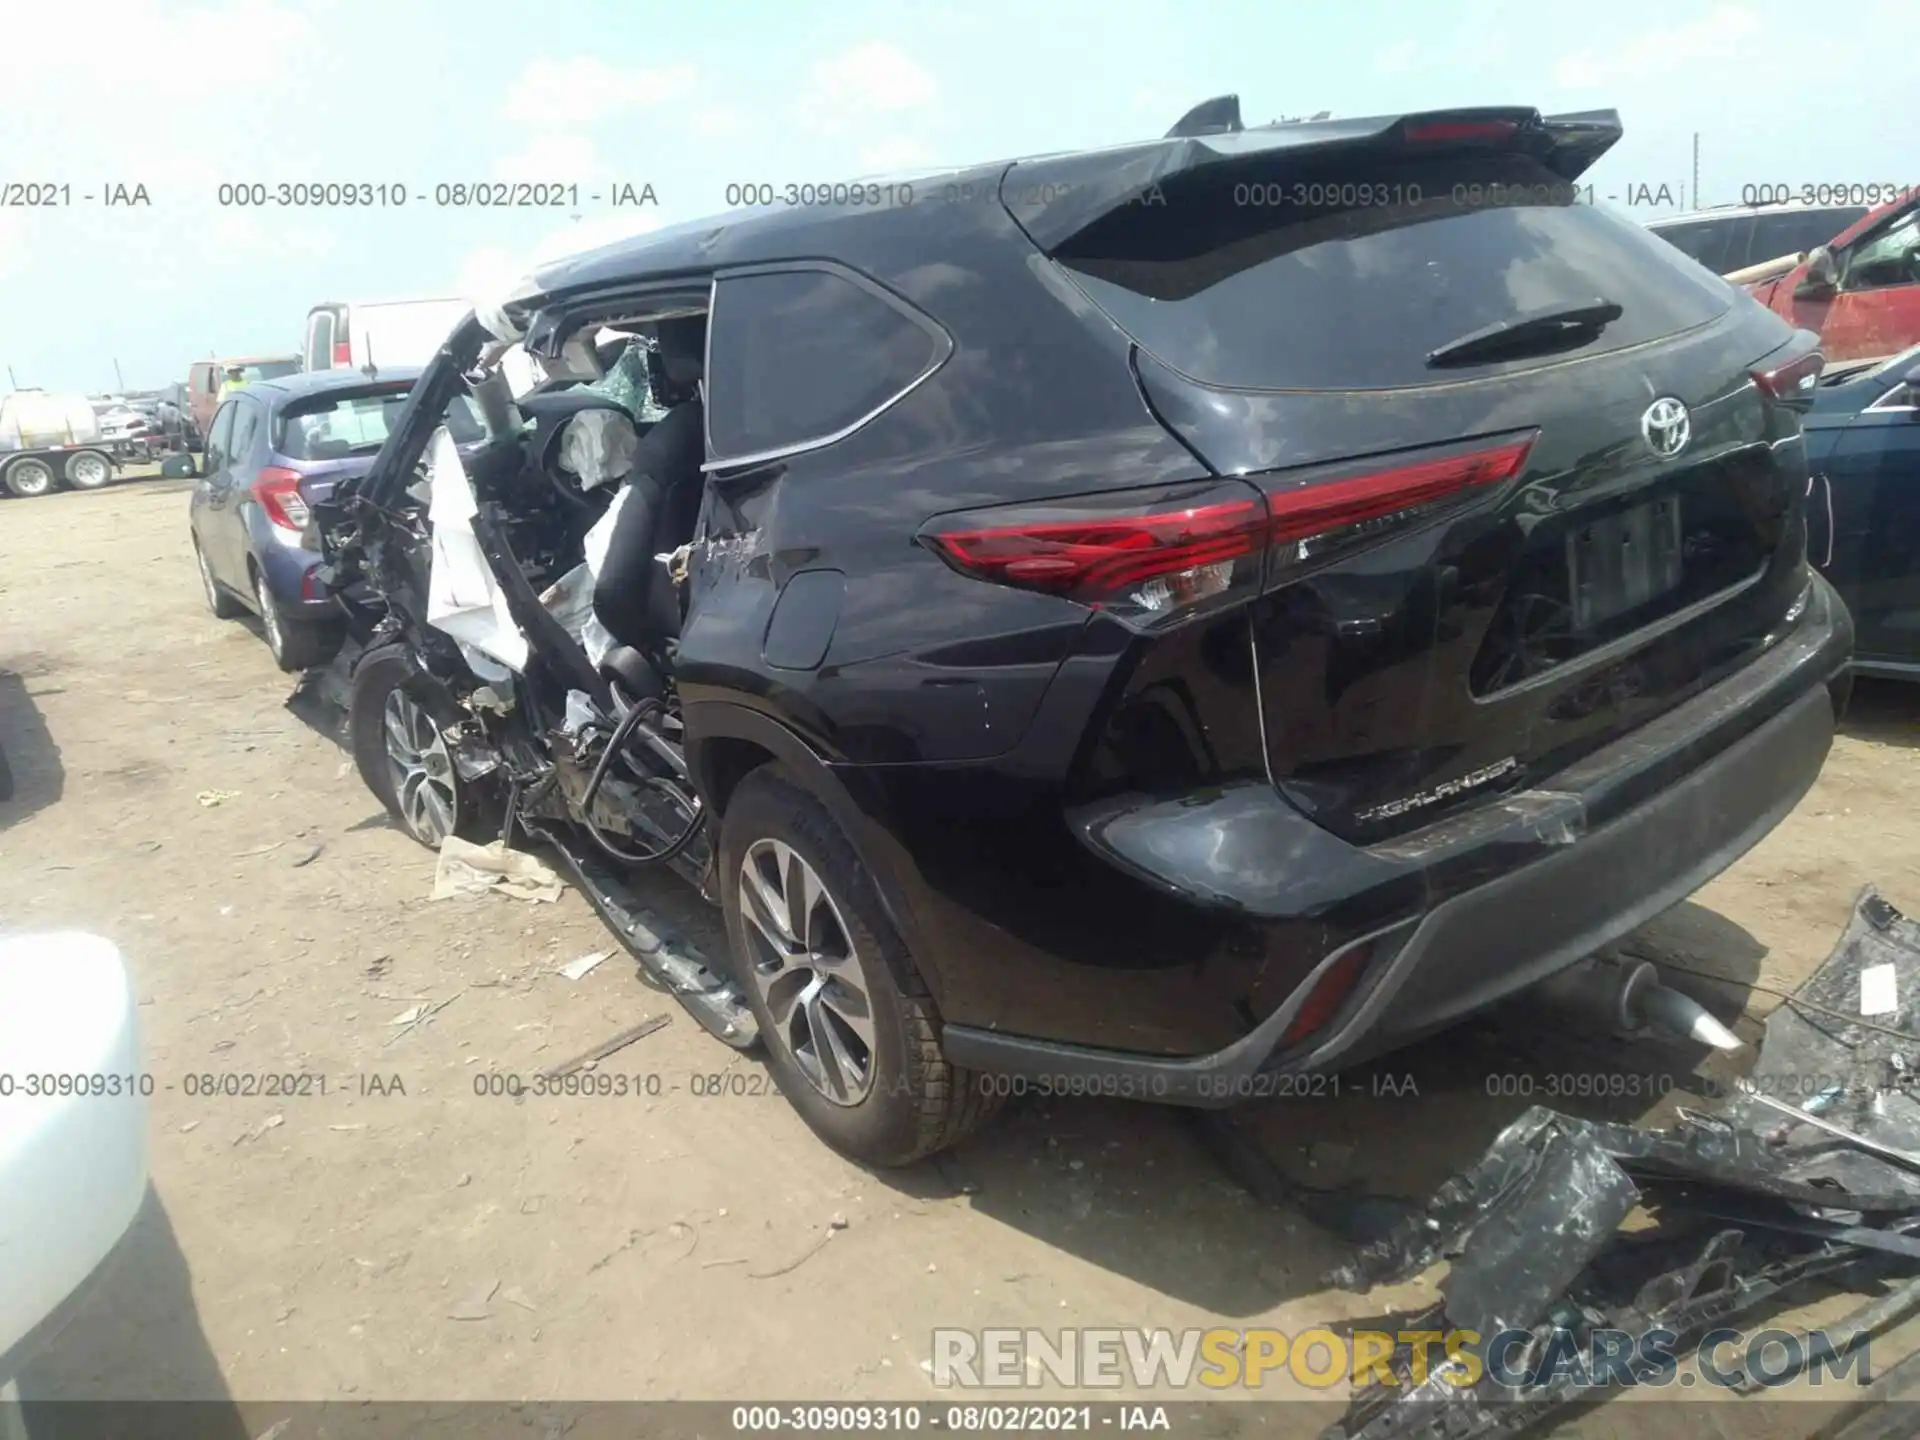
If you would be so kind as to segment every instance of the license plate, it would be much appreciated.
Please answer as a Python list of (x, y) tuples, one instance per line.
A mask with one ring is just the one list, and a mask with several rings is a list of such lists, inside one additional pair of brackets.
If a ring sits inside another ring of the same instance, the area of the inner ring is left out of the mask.
[(1679, 498), (1669, 496), (1593, 522), (1569, 536), (1566, 543), (1574, 626), (1580, 631), (1589, 631), (1646, 604), (1678, 586), (1682, 572), (1682, 534)]

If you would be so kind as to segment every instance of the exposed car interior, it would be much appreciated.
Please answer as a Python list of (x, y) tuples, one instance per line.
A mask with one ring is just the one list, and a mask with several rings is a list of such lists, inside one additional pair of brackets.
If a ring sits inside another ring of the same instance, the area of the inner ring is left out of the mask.
[[(581, 732), (583, 752), (608, 729), (627, 727), (605, 753), (620, 750), (636, 726), (671, 737), (679, 728), (669, 677), (685, 603), (672, 561), (693, 540), (703, 495), (705, 311), (684, 305), (667, 312), (576, 318), (531, 389), (513, 397), (501, 363), (505, 346), (489, 346), (465, 376), (466, 400), (485, 425), (479, 439), (447, 427), (479, 513), (491, 568), (507, 592), (533, 656), (526, 688), (545, 691), (545, 702), (591, 707), (595, 715)], [(422, 508), (408, 517), (415, 566), (425, 563), (432, 544), (426, 510), (432, 505), (434, 453), (430, 446), (407, 493)], [(657, 860), (679, 852), (679, 840), (656, 851), (622, 833), (628, 815), (592, 837), (621, 862)], [(687, 789), (671, 796), (676, 809), (696, 822), (669, 828), (683, 842), (697, 825), (698, 803)], [(465, 659), (484, 678), (493, 678), (484, 658), (469, 651)], [(620, 782), (600, 776), (610, 792)]]
[[(423, 685), (404, 642), (368, 652), (355, 669), (357, 734), (365, 734), (363, 774), (390, 803), (426, 781), (394, 772), (381, 757), (383, 716), (454, 704), (465, 714), (436, 713), (431, 724), (465, 735), (468, 802), (409, 832), (436, 847), (447, 834), (526, 834), (557, 849), (604, 920), (629, 936), (639, 901), (626, 880), (638, 868), (666, 865), (707, 891), (714, 857), (706, 812), (688, 773), (672, 666), (685, 609), (686, 558), (703, 502), (705, 289), (641, 311), (532, 317), (541, 342), (524, 346), (537, 378), (516, 393), (506, 361), (523, 337), (475, 345), (451, 409), (476, 413), (483, 433), (471, 444), (443, 421), (411, 466), (401, 495), (382, 489), (378, 521), (355, 547), (389, 617), (384, 634), (411, 635), (438, 685)], [(657, 957), (657, 975), (712, 1033), (736, 1046), (753, 1044), (755, 1024), (735, 985), (703, 964)], [(474, 607), (459, 598), (461, 588), (491, 592)]]

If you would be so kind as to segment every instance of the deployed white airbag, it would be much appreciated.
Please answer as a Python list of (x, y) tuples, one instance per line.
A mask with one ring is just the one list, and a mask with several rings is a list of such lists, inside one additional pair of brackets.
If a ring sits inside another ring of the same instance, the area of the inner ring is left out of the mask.
[(584, 410), (569, 420), (560, 442), (559, 465), (579, 478), (582, 490), (588, 490), (625, 476), (631, 471), (639, 440), (637, 429), (624, 413), (611, 410)]
[(523, 672), (528, 659), (528, 642), (511, 616), (505, 596), (494, 577), (471, 525), (479, 509), (457, 448), (447, 429), (439, 429), (429, 447), (429, 519), (432, 543), (426, 620), (430, 625), (515, 672)]

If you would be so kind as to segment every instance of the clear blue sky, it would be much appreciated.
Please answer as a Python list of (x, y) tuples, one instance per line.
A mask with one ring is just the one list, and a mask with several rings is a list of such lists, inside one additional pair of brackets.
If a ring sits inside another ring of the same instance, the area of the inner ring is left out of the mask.
[[(1613, 0), (1583, 7), (1487, 0), (1342, 0), (967, 0), (947, 6), (911, 0), (704, 0), (675, 6), (618, 0), (303, 0), (27, 2), (10, 24), (14, 60), (0, 98), (0, 181), (70, 184), (71, 207), (0, 210), (0, 358), (25, 386), (111, 390), (117, 358), (130, 388), (180, 379), (195, 356), (297, 349), (307, 307), (321, 300), (464, 293), (522, 271), (535, 254), (584, 247), (625, 227), (721, 211), (728, 182), (817, 180), (1123, 141), (1160, 134), (1193, 102), (1237, 91), (1248, 124), (1324, 110), (1350, 116), (1472, 103), (1620, 109), (1627, 138), (1591, 175), (1599, 194), (1691, 183), (1693, 134), (1700, 133), (1703, 202), (1738, 201), (1743, 184), (1920, 181), (1920, 162), (1894, 85), (1912, 16), (1889, 0), (1851, 4), (1841, 25), (1796, 1)], [(415, 196), (400, 210), (221, 208), (219, 185), (243, 181), (399, 183)], [(579, 210), (437, 209), (435, 184), (507, 178), (580, 184)], [(618, 182), (653, 185), (660, 208), (622, 213), (584, 197)], [(114, 183), (146, 185), (150, 207), (110, 208), (80, 198)], [(1885, 58), (1853, 37), (1891, 37)]]

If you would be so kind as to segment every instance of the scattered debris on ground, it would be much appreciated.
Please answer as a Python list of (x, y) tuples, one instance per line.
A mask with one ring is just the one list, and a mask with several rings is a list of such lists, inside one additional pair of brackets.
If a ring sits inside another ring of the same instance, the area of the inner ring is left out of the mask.
[(532, 854), (507, 848), (498, 841), (481, 847), (456, 836), (447, 836), (440, 849), (431, 898), (441, 900), (492, 892), (533, 903), (557, 903), (566, 885), (552, 869)]
[[(1857, 898), (1852, 919), (1827, 961), (1772, 1015), (1752, 1074), (1719, 1113), (1683, 1112), (1681, 1126), (1668, 1131), (1595, 1123), (1536, 1105), (1503, 1130), (1479, 1161), (1329, 1278), (1359, 1292), (1410, 1280), (1443, 1258), (1451, 1262), (1434, 1305), (1417, 1315), (1394, 1317), (1394, 1334), (1467, 1332), (1478, 1338), (1481, 1379), (1471, 1384), (1461, 1356), (1434, 1366), (1407, 1341), (1387, 1359), (1391, 1379), (1372, 1372), (1329, 1440), (1468, 1440), (1519, 1435), (1563, 1407), (1591, 1399), (1597, 1333), (1672, 1332), (1676, 1349), (1614, 1356), (1619, 1384), (1666, 1378), (1665, 1360), (1685, 1354), (1709, 1329), (1750, 1316), (1795, 1284), (1821, 1277), (1861, 1284), (1920, 1269), (1920, 1107), (1914, 1096), (1920, 1034), (1920, 926), (1868, 888)], [(1920, 1306), (1912, 1285), (1854, 1311), (1835, 1328), (1844, 1336), (1877, 1334)], [(1806, 1091), (1808, 1076), (1823, 1082), (1794, 1106), (1777, 1098)], [(1804, 1108), (1815, 1101), (1846, 1124)], [(1652, 1222), (1623, 1232), (1630, 1215)]]

